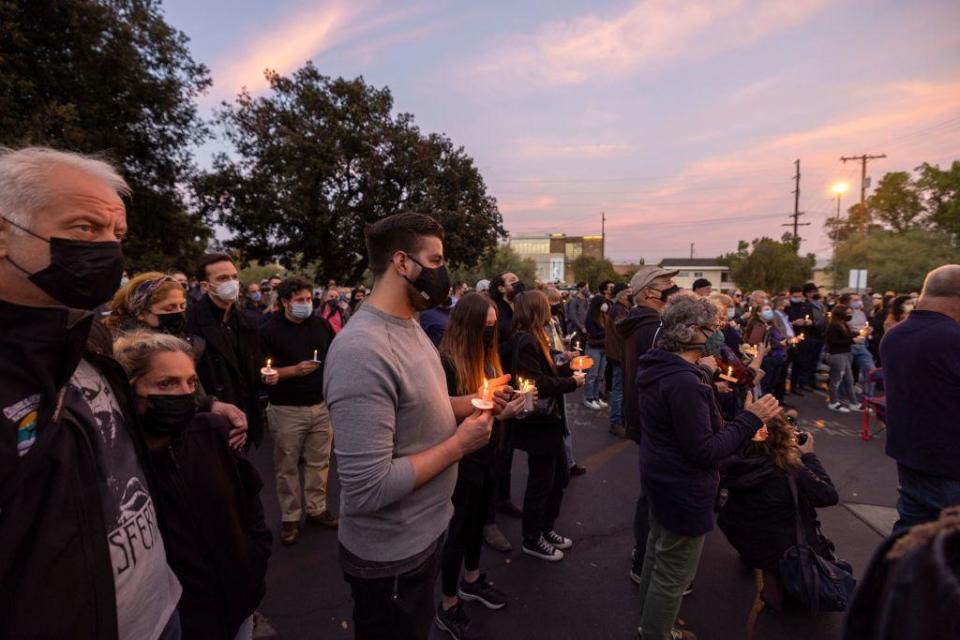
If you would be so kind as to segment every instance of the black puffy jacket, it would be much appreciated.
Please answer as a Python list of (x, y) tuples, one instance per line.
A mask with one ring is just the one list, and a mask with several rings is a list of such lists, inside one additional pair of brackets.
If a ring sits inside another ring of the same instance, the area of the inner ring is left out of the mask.
[[(721, 489), (728, 489), (728, 498), (720, 512), (717, 524), (735, 549), (751, 567), (777, 572), (780, 559), (786, 550), (797, 543), (795, 510), (786, 472), (779, 468), (760, 446), (752, 443), (721, 466)], [(812, 453), (802, 455), (803, 466), (795, 471), (802, 523), (808, 544), (820, 555), (830, 557), (829, 543), (820, 536), (816, 509), (838, 504), (838, 494), (817, 456)]]

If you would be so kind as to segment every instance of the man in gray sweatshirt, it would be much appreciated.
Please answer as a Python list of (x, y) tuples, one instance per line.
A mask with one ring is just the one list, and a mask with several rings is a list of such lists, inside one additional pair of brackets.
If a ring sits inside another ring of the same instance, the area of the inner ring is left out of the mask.
[(371, 271), (375, 277), (373, 292), (331, 345), (325, 366), (324, 394), (337, 435), (335, 446), (341, 490), (339, 541), (341, 563), (354, 600), (355, 638), (426, 639), (434, 612), (433, 595), (443, 538), (453, 511), (451, 500), (456, 481), (456, 463), (466, 454), (487, 444), (492, 429), (492, 412), (473, 409), (470, 397), (449, 398), (439, 354), (414, 317), (414, 313), (437, 306), (449, 295), (449, 280), (443, 254), (443, 227), (429, 215), (407, 213), (393, 215), (366, 227), (365, 236)]

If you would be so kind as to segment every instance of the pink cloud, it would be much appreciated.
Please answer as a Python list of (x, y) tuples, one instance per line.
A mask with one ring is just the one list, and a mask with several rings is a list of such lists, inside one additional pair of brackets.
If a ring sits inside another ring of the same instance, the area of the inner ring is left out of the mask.
[(635, 3), (620, 14), (609, 17), (586, 15), (569, 20), (548, 23), (532, 34), (512, 37), (477, 64), (478, 71), (494, 79), (522, 79), (532, 84), (560, 86), (581, 84), (592, 80), (618, 78), (635, 71), (654, 67), (670, 59), (695, 57), (750, 44), (767, 36), (798, 24), (828, 4), (827, 0), (777, 0), (759, 3), (748, 3), (741, 0), (650, 0)]

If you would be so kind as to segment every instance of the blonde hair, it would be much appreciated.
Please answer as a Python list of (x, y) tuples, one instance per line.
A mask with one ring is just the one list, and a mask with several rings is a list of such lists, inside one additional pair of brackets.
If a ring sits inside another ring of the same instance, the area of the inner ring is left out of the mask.
[[(41, 147), (29, 147), (18, 149), (0, 147), (0, 212), (15, 224), (29, 229), (33, 214), (49, 204), (50, 173), (58, 167), (76, 170), (105, 183), (121, 197), (130, 196), (130, 188), (124, 179), (109, 162), (93, 156)], [(17, 234), (27, 233), (14, 227), (13, 232)]]
[[(146, 311), (153, 305), (165, 299), (169, 292), (176, 290), (183, 291), (183, 287), (169, 276), (159, 272), (148, 272), (132, 277), (128, 283), (117, 291), (110, 303), (111, 315), (103, 321), (111, 328), (117, 329), (131, 319), (139, 322), (137, 317), (141, 312)], [(169, 281), (161, 282), (145, 301), (139, 301), (134, 305), (137, 290), (143, 285), (151, 281), (162, 280), (169, 277)]]
[(163, 333), (139, 330), (122, 334), (115, 342), (113, 347), (114, 357), (124, 369), (131, 384), (144, 375), (149, 371), (153, 356), (158, 353), (184, 353), (194, 362), (194, 354), (190, 345), (185, 341), (175, 336)]

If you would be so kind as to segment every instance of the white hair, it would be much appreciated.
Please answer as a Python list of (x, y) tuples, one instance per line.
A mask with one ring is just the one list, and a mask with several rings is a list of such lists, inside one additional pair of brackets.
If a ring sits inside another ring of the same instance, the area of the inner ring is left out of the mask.
[[(130, 195), (130, 188), (124, 179), (109, 162), (92, 156), (42, 147), (30, 147), (19, 149), (0, 147), (0, 215), (17, 225), (28, 228), (33, 214), (48, 204), (50, 172), (57, 167), (65, 167), (79, 171), (105, 183), (120, 196), (124, 197)], [(25, 233), (14, 226), (13, 233)]]

